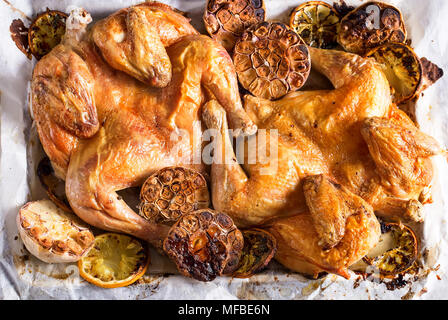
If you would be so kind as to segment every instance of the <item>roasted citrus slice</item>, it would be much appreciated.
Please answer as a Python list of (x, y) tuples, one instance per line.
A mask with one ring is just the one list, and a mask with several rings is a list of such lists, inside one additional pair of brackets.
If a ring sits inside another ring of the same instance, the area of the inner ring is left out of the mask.
[(210, 36), (222, 44), (224, 48), (230, 52), (234, 47), (237, 40), (248, 27), (255, 25), (265, 20), (265, 16), (266, 12), (263, 0), (208, 0), (203, 18), (206, 29)]
[(241, 278), (247, 278), (264, 269), (269, 263), (276, 253), (277, 245), (275, 238), (268, 232), (260, 229), (243, 230), (244, 245), (238, 268), (233, 274), (234, 277)]
[(406, 39), (406, 30), (401, 12), (396, 8), (387, 4), (379, 2), (369, 2), (359, 7), (348, 14), (340, 21), (340, 29), (338, 35), (338, 43), (347, 51), (359, 54), (364, 54), (372, 49), (385, 43), (393, 42), (400, 43), (404, 43)]
[(41, 260), (48, 263), (56, 263), (73, 262), (78, 261), (81, 257), (87, 253), (94, 243), (94, 237), (90, 230), (75, 216), (60, 209), (50, 200), (41, 200), (27, 203), (21, 208), (17, 217), (17, 224), (20, 236), (29, 252)]
[(50, 52), (54, 47), (60, 43), (66, 30), (66, 24), (67, 14), (59, 11), (46, 9), (47, 11), (37, 16), (29, 28), (28, 37), (29, 47), (31, 52), (36, 59), (39, 59)]
[(164, 240), (163, 249), (171, 259), (175, 262), (180, 273), (186, 276), (202, 281), (210, 281), (221, 275), (230, 274), (237, 268), (243, 247), (244, 242), (242, 234), (237, 228), (230, 217), (225, 214), (208, 209), (203, 210), (199, 210), (181, 217), (171, 228), (166, 239)]
[(139, 211), (140, 215), (152, 222), (171, 225), (178, 220), (181, 216), (196, 210), (208, 208), (210, 203), (209, 198), (209, 193), (205, 178), (198, 172), (191, 169), (180, 167), (168, 167), (160, 170), (155, 173), (146, 180), (141, 189)]
[(398, 43), (388, 43), (374, 49), (367, 54), (368, 57), (372, 57), (378, 62), (385, 74), (390, 84), (394, 103), (399, 104), (403, 103), (415, 97), (418, 93), (422, 85), (423, 76), (422, 75), (422, 65), (419, 58), (415, 53), (412, 48), (404, 44)]
[(95, 237), (94, 245), (87, 255), (78, 262), (79, 271), (81, 276), (87, 281), (100, 287), (107, 288), (114, 288), (127, 286), (133, 283), (143, 276), (150, 262), (150, 258), (148, 249), (145, 243), (135, 238), (126, 235), (113, 233), (106, 233)]
[(284, 24), (275, 22), (264, 22), (245, 31), (241, 39), (237, 41), (235, 48), (233, 57), (239, 80), (243, 87), (257, 97), (274, 100), (280, 98), (289, 92), (297, 90), (303, 86), (309, 75), (311, 66), (310, 59), (310, 55), (306, 45), (294, 31)]
[(293, 10), (290, 19), (290, 26), (303, 40), (307, 45), (318, 48), (329, 49), (337, 46), (337, 36), (340, 19), (339, 15), (335, 9), (327, 3), (320, 1), (310, 1), (304, 3)]
[(394, 223), (381, 223), (381, 235), (380, 240), (376, 247), (366, 256), (351, 269), (357, 271), (373, 273), (379, 274), (385, 276), (393, 276), (407, 271), (412, 266), (416, 259), (418, 254), (418, 242), (414, 232), (407, 226)]
[(67, 198), (65, 192), (65, 183), (62, 179), (57, 178), (51, 165), (51, 163), (48, 157), (44, 157), (39, 163), (37, 169), (37, 174), (42, 185), (45, 189), (48, 196), (58, 207), (67, 212), (72, 212)]

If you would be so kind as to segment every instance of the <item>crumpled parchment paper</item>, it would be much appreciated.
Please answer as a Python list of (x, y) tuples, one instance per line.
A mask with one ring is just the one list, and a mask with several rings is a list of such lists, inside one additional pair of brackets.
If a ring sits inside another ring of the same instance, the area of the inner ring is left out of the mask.
[[(426, 220), (421, 229), (426, 267), (427, 272), (417, 280), (404, 283), (401, 289), (388, 290), (385, 284), (374, 280), (362, 280), (354, 273), (349, 281), (333, 275), (317, 280), (310, 280), (298, 274), (290, 273), (275, 263), (266, 271), (249, 279), (234, 279), (223, 277), (209, 283), (205, 283), (178, 276), (174, 264), (152, 251), (152, 264), (144, 278), (127, 288), (102, 289), (89, 284), (80, 278), (76, 264), (52, 265), (43, 263), (30, 255), (22, 245), (15, 223), (15, 217), (20, 207), (28, 201), (47, 197), (35, 177), (35, 168), (42, 155), (40, 144), (29, 113), (29, 83), (35, 61), (29, 61), (16, 47), (10, 37), (9, 26), (12, 20), (19, 18), (28, 23), (23, 15), (31, 17), (49, 7), (67, 12), (74, 6), (84, 7), (96, 20), (118, 9), (140, 2), (119, 0), (98, 1), (84, 0), (0, 0), (0, 27), (1, 31), (0, 64), (1, 117), (0, 122), (1, 135), (0, 172), (0, 299), (238, 299), (441, 299), (448, 298), (448, 231), (447, 226), (448, 168), (446, 159), (441, 156), (434, 160), (436, 175), (433, 190), (433, 204), (425, 206)], [(420, 57), (425, 56), (448, 72), (448, 38), (446, 34), (446, 20), (448, 16), (448, 0), (393, 0), (388, 2), (395, 5), (402, 11), (413, 46)], [(435, 137), (446, 147), (448, 143), (448, 76), (446, 76), (424, 93), (424, 97), (419, 100), (416, 113), (421, 129)], [(193, 25), (201, 32), (205, 32), (201, 18), (206, 0), (161, 0), (188, 13)], [(300, 0), (265, 0), (269, 19), (288, 22), (288, 16), (292, 9), (304, 1)], [(361, 3), (357, 0), (346, 2), (357, 6)]]

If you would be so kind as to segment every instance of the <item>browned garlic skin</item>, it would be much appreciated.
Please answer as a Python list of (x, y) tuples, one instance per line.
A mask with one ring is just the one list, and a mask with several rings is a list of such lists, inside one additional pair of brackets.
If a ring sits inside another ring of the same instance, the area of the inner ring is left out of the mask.
[[(399, 43), (405, 43), (407, 35), (405, 26), (401, 12), (395, 7), (384, 3), (376, 2), (369, 2), (359, 7), (348, 14), (341, 20), (338, 36), (338, 42), (346, 51), (359, 54), (365, 54), (371, 49), (390, 42)], [(377, 7), (380, 17), (380, 21), (375, 21), (374, 12), (366, 12), (371, 6)]]
[(265, 20), (265, 13), (266, 15), (264, 0), (208, 0), (203, 18), (206, 29), (212, 38), (221, 43), (226, 50), (232, 51), (238, 38), (243, 34), (244, 30)]
[(164, 250), (167, 254), (176, 264), (179, 271), (184, 275), (202, 281), (210, 281), (214, 279), (218, 276), (232, 273), (238, 266), (244, 243), (243, 235), (237, 228), (230, 217), (225, 214), (208, 209), (193, 212), (182, 217), (173, 225), (163, 245)]
[(179, 167), (168, 167), (160, 170), (149, 177), (145, 182), (142, 187), (140, 195), (140, 206), (139, 214), (146, 219), (152, 222), (170, 225), (174, 224), (181, 216), (200, 209), (208, 208), (210, 203), (207, 185), (205, 178), (198, 172), (189, 168)]
[(298, 35), (283, 23), (273, 22), (264, 22), (247, 30), (236, 44), (233, 57), (239, 81), (243, 87), (254, 95), (261, 98), (273, 100), (279, 99), (288, 93), (300, 89), (305, 83), (309, 75), (311, 67), (310, 54), (306, 45)]
[(48, 263), (64, 263), (75, 262), (82, 258), (90, 249), (94, 243), (94, 237), (91, 231), (75, 216), (60, 209), (50, 200), (41, 200), (27, 203), (20, 210), (16, 220), (17, 226), (21, 237), (27, 250), (36, 257), (41, 260)]

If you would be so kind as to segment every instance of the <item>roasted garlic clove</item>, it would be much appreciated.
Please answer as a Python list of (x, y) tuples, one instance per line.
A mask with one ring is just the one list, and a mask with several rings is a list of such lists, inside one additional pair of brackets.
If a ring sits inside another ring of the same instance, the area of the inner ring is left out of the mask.
[(326, 3), (321, 1), (308, 1), (294, 9), (290, 17), (290, 26), (303, 40), (307, 45), (318, 48), (327, 49), (334, 48), (337, 44), (337, 36), (340, 19), (338, 12), (333, 7)]
[(244, 246), (237, 270), (232, 275), (238, 278), (248, 278), (261, 271), (266, 267), (275, 255), (277, 248), (277, 242), (273, 235), (266, 231), (258, 229), (243, 230)]
[(418, 242), (415, 234), (411, 228), (402, 224), (392, 223), (385, 223), (381, 222), (381, 235), (380, 240), (375, 248), (370, 252), (360, 261), (351, 267), (352, 270), (372, 274), (391, 277), (407, 271), (414, 263), (417, 258), (418, 252)]
[(183, 216), (172, 226), (167, 237), (164, 241), (163, 246), (164, 250), (167, 254), (176, 264), (179, 271), (184, 275), (202, 281), (210, 281), (214, 279), (218, 276), (232, 273), (238, 266), (238, 264), (244, 244), (243, 235), (237, 228), (230, 217), (225, 214), (208, 209), (193, 212)]
[(20, 236), (29, 252), (41, 260), (48, 263), (65, 263), (77, 261), (88, 252), (93, 245), (94, 241), (94, 237), (90, 230), (75, 216), (61, 210), (51, 200), (41, 200), (27, 203), (20, 209), (16, 220)]
[(233, 57), (239, 80), (243, 87), (257, 97), (274, 100), (280, 98), (289, 92), (297, 90), (303, 86), (309, 75), (311, 67), (310, 55), (306, 45), (295, 32), (291, 30), (285, 24), (274, 22), (264, 22), (247, 30), (236, 44)]
[(57, 45), (61, 42), (66, 30), (66, 20), (68, 15), (62, 12), (54, 10), (47, 10), (47, 11), (37, 16), (29, 28), (28, 36), (29, 48), (34, 57), (38, 60), (48, 53)]
[(346, 51), (359, 54), (364, 54), (376, 47), (389, 42), (402, 43), (406, 42), (406, 31), (405, 26), (401, 12), (396, 7), (380, 2), (369, 2), (359, 7), (348, 14), (341, 20), (338, 36), (338, 42)]
[(206, 29), (212, 38), (221, 43), (226, 50), (232, 51), (236, 42), (247, 28), (257, 24), (265, 20), (265, 8), (263, 0), (208, 0), (203, 18)]
[(201, 209), (208, 208), (210, 203), (208, 187), (205, 178), (198, 172), (191, 169), (180, 167), (168, 167), (160, 170), (155, 173), (146, 180), (141, 189), (140, 198), (139, 212), (141, 216), (152, 222), (170, 225), (174, 224), (180, 217), (188, 213)]

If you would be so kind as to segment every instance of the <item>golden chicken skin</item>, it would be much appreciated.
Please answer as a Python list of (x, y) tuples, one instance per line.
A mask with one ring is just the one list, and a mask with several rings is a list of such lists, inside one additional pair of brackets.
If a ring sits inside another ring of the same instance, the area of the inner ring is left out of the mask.
[[(208, 128), (220, 133), (214, 137), (210, 177), (213, 208), (230, 216), (238, 228), (258, 226), (272, 233), (278, 241), (277, 260), (292, 270), (314, 276), (325, 270), (349, 278), (348, 267), (362, 258), (377, 244), (380, 234), (380, 225), (375, 215), (422, 222), (421, 208), (432, 180), (433, 171), (430, 158), (441, 151), (437, 142), (420, 131), (405, 114), (392, 104), (389, 82), (374, 60), (345, 52), (309, 48), (313, 68), (327, 77), (334, 86), (334, 90), (299, 91), (290, 93), (275, 102), (247, 95), (241, 103), (234, 65), (226, 50), (217, 42), (198, 33), (185, 17), (167, 5), (149, 2), (120, 10), (87, 29), (88, 14), (81, 12), (68, 18), (64, 40), (36, 64), (32, 80), (32, 110), (40, 140), (58, 176), (64, 180), (67, 197), (73, 211), (86, 222), (101, 229), (127, 233), (159, 246), (168, 233), (169, 226), (153, 223), (138, 215), (118, 196), (117, 191), (142, 184), (152, 174), (163, 167), (184, 166), (205, 174), (208, 166), (202, 161), (196, 161), (196, 150), (202, 151), (202, 133)], [(248, 136), (245, 144), (238, 144), (235, 151), (228, 129), (233, 129), (234, 136)], [(249, 162), (247, 145), (256, 146), (257, 155), (265, 156)], [(242, 166), (237, 160), (237, 154), (244, 155)]]
[(155, 243), (167, 233), (167, 227), (157, 226), (138, 215), (117, 195), (116, 191), (139, 185), (156, 170), (169, 166), (188, 166), (204, 173), (205, 166), (201, 162), (195, 163), (193, 151), (201, 148), (202, 129), (192, 125), (200, 119), (200, 108), (211, 96), (227, 109), (231, 126), (242, 134), (254, 134), (256, 127), (242, 108), (234, 66), (226, 50), (209, 37), (201, 35), (190, 25), (189, 20), (166, 5), (154, 2), (149, 2), (118, 11), (87, 30), (87, 14), (83, 12), (67, 20), (67, 32), (62, 42), (36, 64), (32, 79), (32, 110), (40, 140), (58, 176), (65, 180), (67, 197), (74, 212), (89, 224), (106, 230), (124, 232)]
[[(290, 269), (312, 275), (327, 271), (348, 277), (347, 268), (368, 253), (377, 243), (380, 233), (379, 225), (374, 213), (390, 218), (421, 221), (421, 199), (431, 182), (433, 174), (430, 157), (442, 151), (436, 141), (419, 130), (405, 114), (392, 104), (388, 80), (374, 60), (340, 51), (309, 48), (314, 69), (326, 76), (334, 86), (333, 90), (300, 91), (289, 94), (276, 102), (250, 96), (245, 96), (245, 109), (259, 129), (258, 134), (248, 140), (257, 139), (257, 149), (268, 158), (249, 162), (246, 144), (240, 144), (237, 153), (246, 155), (243, 164), (231, 160), (236, 159), (227, 132), (226, 112), (217, 101), (210, 101), (204, 108), (203, 117), (207, 126), (222, 132), (216, 142), (217, 156), (225, 155), (228, 161), (214, 161), (211, 172), (213, 205), (218, 210), (226, 212), (242, 227), (263, 226), (278, 238), (278, 249), (276, 259)], [(277, 145), (276, 155), (269, 158), (270, 146), (273, 142)], [(267, 130), (261, 135), (261, 129)]]

